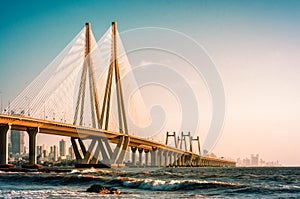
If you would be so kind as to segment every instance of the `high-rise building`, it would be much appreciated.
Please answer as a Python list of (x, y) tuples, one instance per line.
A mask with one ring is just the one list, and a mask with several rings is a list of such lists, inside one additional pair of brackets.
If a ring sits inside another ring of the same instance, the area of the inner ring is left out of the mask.
[(59, 155), (62, 156), (66, 156), (66, 141), (62, 139), (63, 140), (59, 141)]
[(256, 155), (252, 154), (251, 157), (251, 165), (254, 166), (258, 166), (259, 160), (259, 156), (257, 153)]
[(37, 156), (42, 157), (43, 155), (43, 153), (42, 146), (37, 146), (37, 151), (36, 149), (37, 155)]
[(57, 146), (55, 145), (51, 146), (50, 146), (49, 161), (57, 161)]
[(52, 161), (57, 161), (57, 154), (58, 150), (57, 152), (57, 147), (58, 146), (54, 145), (50, 147), (49, 160)]
[(52, 161), (54, 154), (53, 150), (53, 146), (50, 146), (49, 159), (50, 160)]
[(250, 159), (249, 158), (245, 158), (245, 160), (244, 158), (242, 162), (243, 166), (249, 166), (250, 164)]
[(48, 150), (47, 145), (43, 144), (42, 147), (42, 156), (43, 158), (47, 158), (48, 156)]
[(75, 158), (74, 152), (72, 146), (70, 146), (69, 149), (69, 156), (70, 160), (74, 160)]
[(16, 130), (12, 130), (11, 133), (11, 143), (12, 153), (14, 154), (18, 153), (19, 154), (23, 154), (24, 152), (24, 133)]
[(53, 156), (53, 160), (56, 161), (58, 160), (57, 153), (58, 155), (57, 147), (55, 144), (53, 147), (53, 154), (54, 152)]

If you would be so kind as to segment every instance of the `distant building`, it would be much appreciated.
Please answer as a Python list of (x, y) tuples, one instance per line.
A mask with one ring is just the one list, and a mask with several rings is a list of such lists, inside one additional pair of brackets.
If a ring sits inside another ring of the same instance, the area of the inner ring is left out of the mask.
[(46, 150), (47, 152), (47, 145), (45, 144), (42, 145), (42, 149), (43, 151)]
[(53, 156), (53, 160), (56, 161), (58, 160), (58, 152), (57, 147), (55, 144), (53, 147), (53, 151), (54, 155)]
[(43, 157), (43, 153), (42, 146), (37, 146), (37, 156), (42, 157)]
[(74, 160), (75, 159), (74, 150), (73, 152), (73, 148), (74, 147), (70, 146), (68, 151), (69, 153), (69, 158), (70, 160)]
[(259, 162), (259, 156), (257, 153), (256, 155), (252, 154), (251, 157), (251, 165), (254, 166), (258, 166)]
[(244, 160), (243, 158), (242, 165), (245, 166), (249, 166), (250, 164), (250, 159), (249, 158), (245, 158)]
[(43, 158), (48, 158), (48, 155), (47, 150), (43, 150), (42, 155), (43, 153), (42, 157), (43, 155)]
[(66, 156), (66, 141), (62, 139), (63, 140), (59, 141), (59, 155), (62, 156)]
[(58, 157), (57, 159), (57, 154), (58, 150), (57, 152), (57, 147), (58, 146), (54, 145), (50, 147), (49, 160), (52, 161), (57, 161)]
[(44, 158), (48, 158), (48, 152), (47, 145), (43, 144), (42, 147), (42, 153), (43, 153), (42, 157)]
[(13, 154), (23, 154), (24, 152), (24, 133), (16, 130), (12, 130), (11, 133), (11, 149)]
[(54, 154), (53, 151), (53, 146), (50, 146), (49, 159), (51, 162), (53, 159)]
[(259, 154), (255, 154), (257, 155), (252, 154), (249, 160), (249, 158), (242, 159), (240, 158), (237, 159), (237, 166), (281, 166), (281, 164), (278, 160), (276, 161), (266, 161), (262, 159), (259, 159)]

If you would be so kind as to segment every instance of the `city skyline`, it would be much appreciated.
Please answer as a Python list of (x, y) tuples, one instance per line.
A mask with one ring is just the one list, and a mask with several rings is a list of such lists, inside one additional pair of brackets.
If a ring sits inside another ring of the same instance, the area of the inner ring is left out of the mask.
[[(36, 148), (37, 162), (40, 164), (54, 165), (59, 163), (60, 165), (61, 163), (68, 164), (74, 164), (75, 160), (75, 157), (74, 152), (72, 146), (66, 146), (66, 142), (64, 139), (60, 139), (58, 143), (48, 146), (44, 143), (41, 145), (37, 145)], [(29, 150), (28, 146), (24, 146), (24, 134), (25, 132), (13, 130), (12, 133), (12, 137), (10, 133), (8, 139), (9, 144), (9, 148), (8, 151), (9, 157), (8, 162), (16, 164), (14, 165), (24, 164), (27, 160), (29, 156)]]
[[(6, 108), (9, 102), (17, 96), (69, 42), (79, 31), (87, 21), (91, 21), (97, 41), (113, 20), (118, 21), (120, 32), (135, 28), (154, 26), (173, 29), (184, 33), (193, 38), (205, 48), (214, 62), (223, 81), (226, 98), (226, 118), (222, 136), (213, 151), (217, 155), (230, 157), (234, 159), (249, 156), (249, 154), (258, 153), (267, 160), (278, 160), (285, 165), (300, 165), (300, 148), (298, 144), (300, 127), (298, 123), (300, 105), (300, 101), (298, 72), (300, 33), (299, 21), (300, 15), (297, 10), (299, 3), (295, 1), (291, 1), (287, 4), (277, 1), (272, 2), (264, 1), (245, 1), (237, 3), (217, 1), (211, 2), (201, 2), (191, 1), (187, 3), (180, 2), (174, 3), (166, 1), (149, 5), (144, 2), (136, 2), (136, 5), (131, 7), (121, 2), (114, 2), (101, 4), (96, 1), (87, 4), (83, 1), (65, 1), (69, 3), (48, 2), (44, 3), (35, 2), (13, 5), (10, 1), (2, 8), (1, 19), (0, 39), (2, 44), (0, 48), (1, 72), (0, 88), (1, 104)], [(52, 136), (38, 135), (38, 143), (46, 142), (50, 145), (60, 139)]]
[[(45, 164), (43, 163), (52, 164), (59, 163), (69, 161), (75, 161), (75, 157), (73, 149), (70, 144), (66, 145), (66, 140), (62, 137), (56, 144), (48, 146), (47, 144), (37, 145), (36, 149), (37, 153), (37, 159), (38, 163)], [(267, 166), (271, 167), (274, 166), (286, 166), (281, 164), (278, 160), (265, 160), (257, 154), (252, 154), (244, 158), (237, 158), (237, 167), (248, 167)], [(15, 150), (13, 146), (9, 149), (10, 157), (10, 161), (14, 160), (14, 157), (20, 157), (28, 155), (28, 147), (24, 145), (24, 135), (22, 135), (26, 132), (13, 131), (14, 134), (20, 134), (23, 138), (17, 140), (13, 137), (10, 143), (15, 145)], [(131, 154), (130, 149), (126, 155), (125, 161), (129, 162), (133, 160), (131, 160)], [(212, 153), (213, 154), (207, 154), (212, 157), (219, 157)], [(23, 142), (23, 145), (17, 144)]]

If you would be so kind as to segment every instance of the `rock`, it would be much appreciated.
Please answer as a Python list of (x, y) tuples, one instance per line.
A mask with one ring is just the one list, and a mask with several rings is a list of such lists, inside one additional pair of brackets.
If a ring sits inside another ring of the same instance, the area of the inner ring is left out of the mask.
[(94, 185), (93, 185), (86, 190), (88, 192), (93, 192), (101, 194), (120, 194), (120, 190), (110, 187), (106, 187), (101, 185), (96, 184)]

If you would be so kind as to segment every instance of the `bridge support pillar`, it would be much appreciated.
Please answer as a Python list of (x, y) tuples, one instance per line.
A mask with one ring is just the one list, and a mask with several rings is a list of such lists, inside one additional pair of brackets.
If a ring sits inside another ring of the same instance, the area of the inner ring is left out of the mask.
[(163, 153), (162, 149), (159, 149), (157, 155), (158, 153), (158, 166), (161, 167), (163, 166)]
[(182, 157), (182, 166), (185, 167), (188, 165), (186, 164), (187, 162), (187, 157), (188, 156), (184, 155)]
[(183, 154), (180, 159), (180, 162), (182, 163), (180, 163), (183, 168), (185, 165), (185, 156)]
[(193, 156), (191, 154), (188, 158), (188, 166), (192, 167), (193, 163)]
[(174, 156), (173, 162), (173, 166), (178, 166), (177, 161), (177, 153), (173, 153), (173, 158)]
[(29, 128), (28, 127), (27, 132), (29, 136), (29, 164), (35, 164), (37, 163), (36, 152), (36, 140), (37, 134), (39, 131), (39, 129), (37, 128)]
[(168, 153), (170, 152), (166, 151), (165, 151), (163, 152), (164, 156), (164, 166), (168, 166)]
[(36, 148), (36, 143), (37, 135), (39, 132), (39, 127), (35, 127), (37, 128), (27, 128), (27, 130), (26, 130), (29, 136), (29, 163), (25, 165), (21, 166), (23, 167), (28, 168), (39, 168), (42, 166), (38, 165), (37, 165)]
[(191, 156), (191, 158), (190, 165), (193, 166), (191, 167), (196, 166), (196, 159), (198, 158)]
[(183, 167), (187, 167), (188, 165), (187, 166), (188, 156), (187, 155), (183, 155), (181, 159), (182, 168)]
[(181, 161), (182, 154), (177, 154), (177, 166), (182, 166)]
[(169, 166), (173, 166), (173, 161), (172, 158), (173, 160), (172, 156), (173, 158), (173, 153), (171, 152), (169, 152)]
[(188, 156), (184, 156), (184, 166), (187, 167), (188, 165), (188, 163), (189, 159), (188, 161), (189, 157)]
[(13, 167), (13, 165), (9, 165), (8, 162), (8, 139), (7, 134), (10, 129), (10, 125), (1, 125), (0, 128), (0, 167)]
[(143, 153), (143, 149), (142, 148), (138, 148), (139, 156), (139, 166), (143, 166), (143, 161), (142, 157)]
[(189, 156), (186, 155), (184, 159), (184, 166), (187, 167), (189, 166)]
[(200, 157), (195, 157), (193, 164), (194, 167), (199, 167), (199, 161)]
[(201, 156), (197, 157), (196, 162), (196, 166), (199, 167), (201, 166), (201, 157), (199, 157)]
[(132, 155), (132, 165), (135, 166), (136, 164), (136, 155), (137, 147), (131, 147)]
[(151, 166), (153, 167), (157, 166), (157, 147), (152, 147), (151, 156)]
[(145, 165), (146, 167), (149, 166), (149, 150), (144, 150), (145, 154)]

